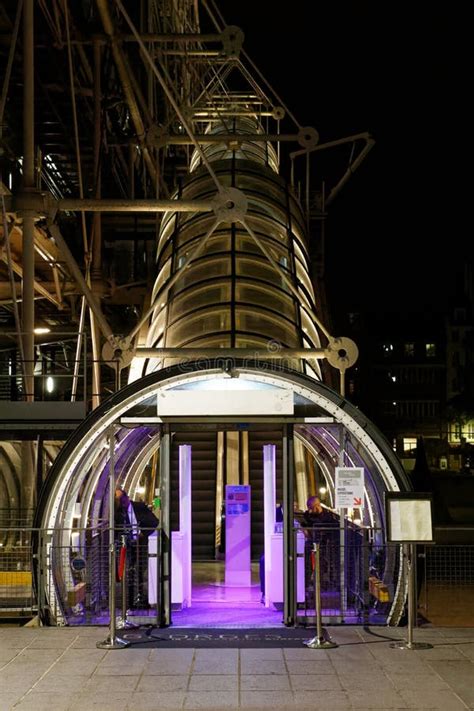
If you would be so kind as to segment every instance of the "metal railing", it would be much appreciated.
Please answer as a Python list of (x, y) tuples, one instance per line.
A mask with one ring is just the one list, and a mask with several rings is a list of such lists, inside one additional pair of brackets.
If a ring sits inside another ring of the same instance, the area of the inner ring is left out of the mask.
[(417, 583), (419, 594), (419, 611), (422, 616), (433, 624), (443, 626), (474, 627), (474, 544), (452, 545), (417, 546)]
[(385, 544), (382, 531), (345, 525), (342, 529), (337, 525), (300, 529), (304, 531), (304, 551), (296, 557), (304, 560), (304, 571), (297, 567), (297, 619), (300, 624), (314, 624), (315, 616), (314, 560), (313, 547), (318, 544), (320, 552), (320, 604), (323, 624), (335, 623), (356, 624), (384, 624), (388, 621), (396, 591), (400, 565), (400, 546), (396, 544)]
[(28, 618), (37, 613), (37, 601), (33, 583), (33, 562), (34, 558), (32, 542), (33, 529), (13, 526), (0, 527), (0, 616), (5, 617)]
[[(35, 360), (24, 359), (16, 344), (18, 337), (23, 337), (27, 334), (12, 332), (2, 332), (1, 335), (12, 340), (12, 347), (3, 348), (0, 352), (0, 400), (24, 401), (32, 396), (37, 400), (69, 400), (73, 392), (73, 399), (82, 400), (87, 399), (87, 393), (90, 388), (90, 360), (88, 356), (88, 334), (59, 331), (54, 333), (35, 336)], [(82, 353), (78, 356), (76, 350), (76, 341), (79, 336), (82, 341)]]
[(24, 526), (31, 527), (33, 522), (35, 510), (32, 508), (21, 508), (15, 509), (5, 507), (0, 509), (0, 529), (11, 527), (22, 527)]
[[(0, 401), (24, 402), (33, 399), (37, 401), (70, 401), (85, 402), (89, 407), (95, 399), (106, 397), (120, 389), (122, 382), (120, 363), (116, 360), (94, 359), (90, 353), (88, 333), (74, 334), (67, 332), (55, 332), (42, 337), (37, 341), (34, 361), (23, 359), (16, 345), (9, 346), (0, 350)], [(82, 335), (83, 342), (81, 355), (77, 356), (76, 343), (78, 335)], [(95, 387), (93, 373), (96, 369), (100, 374), (100, 387)], [(17, 337), (16, 333), (2, 331), (2, 335), (12, 339), (13, 344)]]
[[(30, 618), (38, 615), (43, 622), (54, 624), (59, 620), (70, 625), (109, 625), (109, 531), (107, 521), (94, 527), (50, 530), (15, 525), (0, 527), (0, 617)], [(319, 538), (321, 556), (320, 575), (322, 624), (340, 623), (351, 624), (385, 624), (394, 596), (400, 558), (400, 547), (361, 537), (357, 540), (346, 540), (342, 545), (336, 537), (340, 534), (338, 528)], [(418, 608), (420, 619), (441, 626), (474, 626), (474, 544), (423, 546), (417, 546), (417, 572)], [(132, 610), (131, 618), (148, 619), (153, 623), (158, 620), (159, 574), (153, 582), (157, 587), (151, 605), (146, 596), (149, 589), (149, 571), (161, 568), (155, 556), (149, 556), (147, 542), (131, 542), (124, 554), (120, 554), (122, 543), (117, 533), (116, 616), (124, 618)], [(297, 624), (315, 624), (315, 615), (313, 542), (311, 538), (297, 559)]]
[[(103, 523), (91, 528), (57, 529), (53, 530), (12, 526), (0, 528), (0, 539), (7, 541), (0, 545), (0, 617), (10, 616), (27, 618), (38, 615), (42, 622), (54, 624), (57, 620), (70, 625), (108, 625), (110, 620), (109, 611), (109, 530), (107, 524)], [(116, 615), (126, 620), (128, 614), (149, 618), (150, 622), (156, 622), (158, 594), (153, 595), (153, 605), (148, 600), (149, 571), (158, 569), (153, 585), (157, 586), (159, 581), (159, 566), (155, 556), (148, 554), (148, 534), (160, 529), (141, 530), (138, 540), (128, 540), (123, 546), (123, 537), (116, 532), (117, 567), (115, 576), (116, 586)]]

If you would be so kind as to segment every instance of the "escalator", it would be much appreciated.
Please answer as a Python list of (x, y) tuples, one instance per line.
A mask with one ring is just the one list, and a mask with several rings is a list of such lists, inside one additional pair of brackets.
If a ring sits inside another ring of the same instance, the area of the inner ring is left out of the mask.
[(192, 556), (193, 560), (215, 560), (215, 523), (217, 434), (211, 431), (199, 431), (197, 432), (178, 432), (173, 434), (171, 453), (171, 530), (179, 530), (179, 445), (191, 445), (192, 449)]
[(278, 429), (263, 431), (256, 430), (249, 432), (249, 482), (251, 486), (251, 535), (252, 547), (251, 554), (252, 560), (258, 560), (264, 551), (264, 530), (263, 479), (263, 446), (267, 444), (276, 444), (276, 503), (282, 503), (282, 429)]
[[(192, 448), (192, 560), (215, 560), (215, 519), (217, 448), (217, 433), (210, 431), (173, 433), (171, 460), (171, 530), (179, 530), (178, 496), (179, 486), (179, 445), (189, 444)], [(276, 444), (276, 502), (282, 504), (282, 430), (277, 428), (266, 431), (250, 431), (248, 439), (249, 482), (251, 487), (251, 520), (252, 560), (258, 560), (263, 551), (264, 545), (263, 476), (263, 445), (268, 444)]]

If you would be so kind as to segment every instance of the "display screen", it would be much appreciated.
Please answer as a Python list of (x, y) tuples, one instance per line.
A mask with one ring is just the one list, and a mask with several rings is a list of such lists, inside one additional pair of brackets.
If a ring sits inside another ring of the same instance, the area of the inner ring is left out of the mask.
[(238, 516), (249, 512), (249, 500), (250, 490), (248, 486), (226, 486), (226, 515), (231, 516)]

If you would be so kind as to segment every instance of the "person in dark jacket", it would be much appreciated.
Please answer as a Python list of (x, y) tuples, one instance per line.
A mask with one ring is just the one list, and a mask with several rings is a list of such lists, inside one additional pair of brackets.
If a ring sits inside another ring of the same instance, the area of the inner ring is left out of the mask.
[(313, 592), (313, 575), (312, 552), (314, 543), (320, 543), (321, 565), (321, 576), (322, 584), (329, 584), (330, 572), (335, 572), (337, 568), (338, 551), (337, 547), (338, 537), (339, 517), (328, 509), (322, 506), (320, 499), (316, 496), (311, 496), (307, 501), (307, 509), (304, 513), (300, 524), (305, 536), (305, 571), (306, 589), (312, 596)]
[(124, 542), (127, 548), (128, 606), (135, 609), (147, 606), (148, 602), (147, 590), (148, 538), (159, 525), (159, 521), (153, 513), (144, 502), (137, 502), (131, 501), (125, 489), (117, 488), (115, 492), (115, 535), (119, 546)]
[(338, 517), (331, 511), (323, 507), (318, 496), (311, 496), (307, 501), (307, 509), (303, 514), (301, 526), (304, 528), (311, 528), (317, 526), (324, 526), (333, 524), (338, 521)]

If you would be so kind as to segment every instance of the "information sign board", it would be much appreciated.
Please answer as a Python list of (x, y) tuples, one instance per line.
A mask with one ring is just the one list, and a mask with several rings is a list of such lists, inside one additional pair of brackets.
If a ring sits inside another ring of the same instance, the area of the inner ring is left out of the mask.
[(364, 469), (355, 467), (336, 467), (335, 472), (335, 509), (348, 508), (364, 508)]

